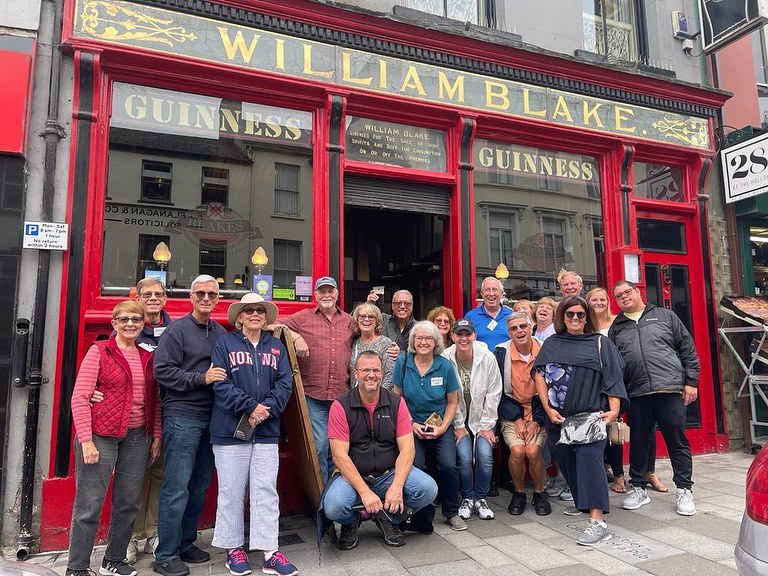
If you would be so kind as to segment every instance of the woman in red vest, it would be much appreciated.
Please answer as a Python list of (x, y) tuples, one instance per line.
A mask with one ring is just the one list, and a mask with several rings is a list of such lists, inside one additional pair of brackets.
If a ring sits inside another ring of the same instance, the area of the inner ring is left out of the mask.
[[(109, 339), (95, 342), (85, 355), (76, 380), (71, 405), (76, 433), (75, 448), (76, 492), (71, 527), (67, 576), (90, 576), (90, 560), (100, 516), (110, 479), (114, 475), (112, 494), (112, 510), (107, 548), (99, 571), (101, 575), (136, 576), (136, 570), (124, 561), (138, 507), (138, 497), (142, 489), (145, 470), (160, 454), (162, 437), (159, 388), (154, 378), (151, 352), (136, 346), (135, 341), (145, 324), (145, 309), (140, 303), (130, 300), (119, 303), (113, 310), (112, 322), (115, 332)], [(90, 399), (96, 389), (103, 394), (103, 401), (91, 405)]]

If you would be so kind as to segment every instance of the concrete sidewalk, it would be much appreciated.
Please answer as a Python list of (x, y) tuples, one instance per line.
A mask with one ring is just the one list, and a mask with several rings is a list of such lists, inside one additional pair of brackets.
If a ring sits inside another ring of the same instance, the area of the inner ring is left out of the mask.
[[(611, 493), (612, 511), (606, 518), (614, 538), (594, 548), (578, 546), (576, 539), (587, 523), (586, 515), (567, 517), (561, 513), (568, 503), (552, 499), (553, 514), (545, 517), (536, 516), (529, 504), (523, 516), (510, 516), (506, 510), (511, 495), (506, 491), (488, 501), (496, 514), (496, 520), (484, 521), (473, 516), (465, 532), (453, 532), (437, 513), (434, 535), (406, 534), (407, 544), (400, 548), (386, 547), (372, 522), (364, 522), (360, 529), (360, 541), (356, 549), (344, 553), (328, 543), (322, 543), (320, 563), (313, 522), (310, 518), (292, 517), (281, 522), (280, 549), (306, 576), (505, 576), (676, 575), (736, 575), (733, 551), (744, 506), (745, 474), (754, 456), (735, 452), (694, 457), (694, 491), (698, 513), (693, 518), (676, 515), (674, 489), (668, 460), (659, 460), (657, 467), (659, 475), (670, 487), (670, 493), (662, 494), (648, 490), (653, 502), (634, 512), (619, 508), (624, 495)], [(213, 530), (205, 530), (198, 543), (212, 554), (210, 563), (190, 567), (192, 576), (227, 574), (224, 552), (210, 547)], [(29, 561), (48, 565), (62, 576), (66, 571), (67, 553), (34, 555)], [(140, 574), (152, 575), (151, 558), (141, 553), (136, 566)], [(95, 550), (92, 565), (97, 574), (103, 552), (103, 545)]]

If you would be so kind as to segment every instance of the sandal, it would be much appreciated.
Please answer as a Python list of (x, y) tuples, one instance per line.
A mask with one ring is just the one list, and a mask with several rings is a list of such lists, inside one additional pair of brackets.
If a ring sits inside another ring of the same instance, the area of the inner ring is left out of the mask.
[(646, 475), (646, 479), (650, 484), (653, 490), (661, 493), (665, 493), (669, 491), (668, 487), (665, 485), (655, 473), (649, 473)]
[(624, 476), (617, 476), (614, 478), (614, 482), (611, 488), (613, 492), (620, 493), (625, 493), (627, 492), (625, 480)]

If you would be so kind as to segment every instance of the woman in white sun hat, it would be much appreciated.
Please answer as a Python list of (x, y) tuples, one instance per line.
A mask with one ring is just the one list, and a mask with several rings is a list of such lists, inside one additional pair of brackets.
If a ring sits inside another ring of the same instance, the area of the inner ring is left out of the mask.
[(212, 545), (227, 550), (227, 567), (234, 576), (250, 575), (251, 569), (244, 543), (244, 504), (246, 487), (250, 484), (250, 524), (249, 549), (263, 551), (262, 572), (269, 574), (291, 576), (299, 572), (278, 549), (279, 498), (276, 488), (279, 461), (278, 448), (280, 425), (279, 418), (292, 393), (292, 373), (286, 351), (282, 343), (263, 328), (277, 320), (277, 307), (257, 294), (249, 293), (228, 307), (228, 320), (237, 330), (219, 338), (212, 352), (212, 365), (226, 368), (227, 379), (213, 383), (214, 401), (210, 430), (218, 478), (217, 514)]

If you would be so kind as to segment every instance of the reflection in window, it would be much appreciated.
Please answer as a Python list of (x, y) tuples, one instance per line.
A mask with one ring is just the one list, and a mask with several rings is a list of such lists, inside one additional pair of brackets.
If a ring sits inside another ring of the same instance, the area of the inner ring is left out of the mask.
[(142, 160), (141, 187), (141, 201), (146, 202), (156, 202), (169, 203), (171, 199), (172, 175), (172, 163)]
[(478, 0), (407, 0), (403, 3), (408, 7), (432, 14), (464, 22), (469, 22), (474, 24), (478, 24)]
[(633, 175), (634, 193), (635, 197), (675, 202), (685, 202), (683, 178), (683, 170), (677, 167), (639, 162), (633, 162)]
[(584, 50), (604, 55), (611, 61), (628, 61), (633, 62), (637, 60), (637, 53), (634, 0), (582, 0), (583, 18)]
[[(312, 114), (307, 112), (115, 82), (110, 125), (107, 197), (104, 219), (104, 249), (102, 261), (102, 295), (126, 296), (139, 279), (149, 275), (166, 277), (170, 297), (187, 297), (192, 279), (203, 272), (219, 279), (223, 297), (237, 298), (250, 288), (255, 270), (250, 258), (258, 246), (266, 247), (269, 262), (261, 272), (266, 276), (280, 275), (281, 281), (293, 284), (297, 275), (311, 276), (312, 228), (306, 221), (280, 218), (275, 209), (277, 195), (286, 192), (278, 209), (295, 214), (312, 214)], [(300, 250), (292, 249), (288, 263), (268, 251), (276, 236)], [(159, 241), (166, 241), (173, 255), (168, 263), (154, 261), (152, 254)]]
[(277, 163), (275, 165), (275, 213), (283, 215), (300, 216), (299, 208), (300, 188), (300, 166)]
[(302, 272), (301, 266), (302, 258), (301, 242), (275, 239), (274, 242), (274, 282), (276, 286), (283, 288), (295, 288), (296, 276), (300, 276)]
[(473, 147), (475, 214), (477, 287), (484, 276), (493, 275), (499, 263), (503, 262), (511, 273), (505, 284), (509, 298), (559, 296), (556, 278), (560, 267), (577, 271), (584, 278), (586, 290), (605, 283), (602, 240), (602, 221), (599, 165), (598, 158), (539, 148), (534, 148), (476, 138)]

